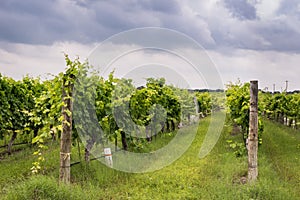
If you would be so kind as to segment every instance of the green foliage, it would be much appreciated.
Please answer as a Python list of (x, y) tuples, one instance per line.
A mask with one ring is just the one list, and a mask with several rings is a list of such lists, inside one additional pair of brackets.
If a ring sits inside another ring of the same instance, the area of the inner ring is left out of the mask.
[(201, 92), (197, 92), (196, 95), (197, 100), (199, 109), (199, 114), (203, 116), (206, 116), (211, 113), (212, 105), (212, 101), (210, 93), (206, 92), (200, 93)]
[(40, 91), (40, 87), (39, 80), (32, 79), (28, 77), (24, 77), (22, 81), (16, 81), (10, 78), (4, 77), (0, 73), (0, 91), (1, 89), (0, 96), (1, 101), (0, 108), (0, 128), (1, 126), (0, 135), (0, 139), (6, 133), (18, 131), (18, 132), (25, 131), (25, 127), (30, 123), (29, 118), (29, 114), (34, 108), (35, 98), (39, 95)]
[(237, 125), (241, 126), (242, 130), (242, 131), (245, 135), (245, 138), (247, 138), (249, 124), (250, 94), (250, 84), (246, 83), (243, 85), (240, 83), (236, 84), (231, 84), (227, 85), (227, 89), (226, 91), (228, 112), (229, 112), (231, 117)]
[[(248, 138), (249, 130), (250, 105), (250, 83), (241, 84), (240, 82), (239, 82), (235, 84), (231, 83), (227, 85), (226, 96), (227, 111), (230, 115), (231, 119), (235, 122), (234, 123), (241, 127), (244, 140), (246, 144), (246, 139)], [(258, 134), (259, 144), (262, 144), (262, 133), (264, 128), (261, 117), (261, 113), (263, 109), (262, 106), (261, 102), (258, 102)]]
[(175, 95), (179, 98), (179, 100), (181, 107), (181, 121), (183, 124), (184, 125), (190, 125), (191, 123), (191, 117), (193, 116), (197, 116), (198, 118), (198, 113), (196, 113), (196, 109), (197, 105), (196, 106), (195, 99), (196, 97), (194, 93), (187, 90), (188, 89), (184, 89), (176, 88), (175, 87), (171, 89), (173, 90)]
[[(135, 87), (132, 85), (132, 81), (127, 79), (123, 79), (119, 80), (114, 77), (112, 72), (106, 81), (103, 77), (100, 82), (97, 86), (97, 90), (96, 101), (95, 103), (97, 116), (99, 123), (101, 127), (104, 132), (104, 137), (111, 141), (121, 135), (121, 128), (125, 126), (126, 123), (125, 120), (131, 117), (126, 113), (122, 112), (124, 109), (127, 110), (129, 109), (128, 106), (130, 99), (130, 97)], [(118, 124), (116, 123), (115, 114), (120, 117), (118, 119)]]
[(45, 158), (43, 152), (43, 151), (48, 149), (48, 147), (42, 143), (44, 143), (45, 142), (41, 139), (38, 139), (40, 140), (36, 142), (38, 146), (38, 148), (33, 154), (36, 158), (34, 162), (32, 162), (32, 166), (30, 170), (31, 170), (32, 174), (34, 174), (34, 175), (44, 171), (43, 165), (45, 160)]
[[(149, 77), (145, 87), (136, 89), (133, 85), (131, 79), (118, 79), (114, 77), (112, 72), (107, 79), (98, 76), (96, 72), (90, 72), (92, 68), (87, 62), (81, 63), (78, 58), (72, 60), (65, 54), (66, 67), (65, 72), (54, 76), (52, 79), (42, 82), (38, 79), (34, 79), (26, 77), (21, 81), (17, 81), (0, 75), (0, 89), (1, 87), (0, 99), (3, 99), (3, 103), (0, 107), (0, 138), (14, 132), (18, 132), (18, 134), (29, 133), (33, 144), (44, 145), (44, 142), (51, 138), (59, 138), (62, 131), (63, 124), (68, 123), (63, 119), (62, 110), (64, 104), (63, 99), (72, 99), (75, 110), (72, 114), (68, 109), (63, 110), (69, 116), (73, 115), (73, 119), (78, 120), (73, 123), (73, 132), (72, 136), (74, 141), (78, 136), (78, 132), (86, 135), (85, 140), (92, 145), (96, 142), (117, 141), (121, 139), (121, 135), (125, 132), (126, 139), (131, 144), (133, 148), (142, 149), (144, 140), (134, 137), (140, 134), (145, 134), (152, 139), (152, 136), (162, 132), (169, 132), (177, 129), (179, 122), (190, 122), (191, 115), (196, 115), (195, 109), (194, 96), (192, 92), (166, 85), (164, 78), (155, 79)], [(203, 112), (209, 113), (210, 105), (209, 98), (197, 99)], [(62, 99), (63, 94), (62, 91), (63, 86), (65, 89), (66, 96)], [(40, 149), (38, 154), (42, 154), (44, 149)], [(37, 164), (33, 171), (38, 168)], [(73, 91), (74, 96), (70, 96)]]
[[(174, 95), (174, 93), (171, 88), (165, 85), (165, 79), (157, 79), (148, 78), (147, 81), (146, 87), (135, 91), (131, 98), (130, 105), (130, 113), (133, 119), (137, 124), (142, 125), (148, 125), (154, 117), (159, 118), (162, 117), (156, 116), (153, 111), (151, 115), (152, 106), (159, 105), (163, 107), (166, 111), (167, 116), (166, 123), (172, 121), (175, 123), (179, 123), (180, 119), (181, 110), (179, 101), (178, 97)], [(162, 109), (157, 108), (156, 111), (157, 114), (162, 116), (164, 114), (158, 114), (157, 112)], [(159, 122), (161, 120), (157, 119), (155, 121)]]
[(279, 93), (273, 94), (269, 93), (265, 93), (261, 95), (261, 100), (263, 103), (263, 110), (264, 110), (263, 114), (269, 118), (275, 120), (288, 126), (292, 126), (296, 129), (300, 119), (300, 94), (294, 93), (296, 94), (288, 94), (284, 92), (285, 93)]
[(240, 142), (235, 142), (231, 140), (227, 140), (226, 142), (228, 143), (230, 148), (235, 151), (234, 152), (234, 153), (236, 157), (240, 157), (246, 155), (247, 151), (245, 146), (244, 143)]
[(44, 89), (42, 84), (39, 79), (34, 79), (27, 76), (22, 79), (23, 80), (16, 81), (10, 78), (5, 77), (0, 74), (0, 90), (1, 88), (0, 97), (1, 102), (0, 107), (0, 139), (10, 137), (10, 141), (7, 150), (9, 155), (12, 151), (12, 146), (14, 142), (18, 137), (23, 139), (21, 142), (29, 143), (32, 138), (31, 133), (36, 131), (36, 127), (31, 119), (33, 115), (34, 110), (36, 109), (35, 106), (37, 99), (41, 94), (42, 90)]

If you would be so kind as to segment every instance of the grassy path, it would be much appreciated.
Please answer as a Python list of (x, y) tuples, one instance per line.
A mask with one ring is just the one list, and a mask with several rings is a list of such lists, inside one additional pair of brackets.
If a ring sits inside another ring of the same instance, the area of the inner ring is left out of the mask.
[[(263, 145), (259, 148), (259, 179), (255, 185), (241, 184), (241, 178), (247, 174), (247, 156), (236, 158), (225, 140), (240, 141), (241, 135), (231, 135), (232, 126), (224, 126), (223, 132), (217, 144), (209, 155), (202, 159), (198, 159), (198, 153), (209, 125), (209, 118), (201, 120), (195, 139), (190, 147), (180, 158), (170, 165), (160, 170), (148, 173), (134, 174), (117, 171), (106, 167), (96, 161), (87, 166), (83, 164), (72, 167), (72, 178), (73, 184), (69, 186), (57, 186), (58, 170), (53, 167), (58, 163), (57, 154), (58, 145), (48, 152), (48, 166), (47, 176), (39, 176), (28, 179), (27, 169), (23, 170), (22, 165), (28, 167), (29, 161), (24, 160), (18, 155), (18, 162), (14, 162), (12, 158), (0, 164), (0, 169), (9, 174), (9, 167), (14, 170), (14, 174), (23, 174), (24, 178), (20, 178), (20, 183), (16, 185), (12, 184), (12, 179), (5, 175), (0, 181), (0, 186), (6, 190), (2, 192), (3, 196), (9, 190), (8, 199), (33, 199), (34, 195), (43, 196), (41, 199), (159, 199), (300, 199), (299, 175), (300, 169), (299, 153), (300, 133), (285, 127), (266, 121)], [(157, 139), (148, 149), (161, 145), (161, 140)], [(194, 126), (186, 129), (187, 132), (198, 128)], [(14, 168), (11, 164), (20, 165)], [(72, 155), (76, 155), (76, 150)], [(4, 183), (9, 180), (8, 184)]]
[(283, 182), (287, 182), (293, 184), (293, 186), (299, 188), (297, 194), (300, 198), (300, 130), (294, 130), (288, 127), (283, 126), (283, 125), (268, 121), (265, 121), (265, 125), (264, 140), (261, 150), (268, 159), (268, 161), (272, 163), (273, 169)]

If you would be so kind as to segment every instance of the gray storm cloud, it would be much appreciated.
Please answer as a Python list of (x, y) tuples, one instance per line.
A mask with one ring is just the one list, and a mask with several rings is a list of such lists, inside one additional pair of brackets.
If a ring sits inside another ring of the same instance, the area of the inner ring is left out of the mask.
[[(265, 70), (272, 72), (272, 68), (282, 70), (287, 68), (294, 73), (291, 81), (295, 84), (295, 88), (299, 88), (299, 79), (294, 74), (300, 74), (298, 67), (300, 50), (300, 3), (296, 0), (281, 0), (277, 1), (269, 0), (220, 0), (198, 1), (190, 0), (186, 1), (172, 0), (161, 1), (157, 0), (133, 0), (125, 1), (119, 0), (101, 1), (85, 0), (29, 0), (25, 1), (13, 0), (2, 0), (0, 4), (0, 69), (2, 73), (15, 77), (19, 77), (27, 73), (39, 74), (62, 71), (64, 67), (62, 51), (80, 56), (87, 56), (89, 51), (98, 43), (117, 33), (131, 29), (151, 26), (174, 29), (192, 38), (210, 52), (210, 56), (215, 59), (225, 80), (232, 78), (232, 74), (247, 79), (250, 66), (254, 64), (253, 57), (257, 58)], [(280, 83), (286, 81), (274, 74), (269, 75), (269, 80), (279, 80)], [(171, 46), (181, 48), (181, 41), (174, 41)], [(285, 60), (272, 62), (274, 56)], [(233, 66), (238, 64), (243, 67)]]
[(185, 2), (167, 0), (169, 1), (126, 1), (114, 0), (110, 1), (68, 0), (45, 0), (45, 1), (33, 0), (23, 1), (11, 0), (0, 1), (0, 39), (7, 42), (16, 43), (39, 44), (52, 44), (58, 41), (73, 41), (84, 43), (100, 42), (113, 34), (130, 29), (148, 26), (154, 26), (174, 29), (184, 33), (194, 38), (206, 48), (217, 48), (221, 46), (230, 46), (248, 49), (285, 51), (299, 51), (300, 47), (299, 41), (298, 43), (300, 22), (299, 17), (299, 4), (297, 0), (282, 1), (278, 8), (274, 10), (273, 17), (268, 19), (263, 19), (256, 13), (270, 12), (259, 8), (259, 3), (253, 1), (241, 0), (207, 1), (215, 3), (213, 8), (205, 6), (203, 2), (195, 6)]

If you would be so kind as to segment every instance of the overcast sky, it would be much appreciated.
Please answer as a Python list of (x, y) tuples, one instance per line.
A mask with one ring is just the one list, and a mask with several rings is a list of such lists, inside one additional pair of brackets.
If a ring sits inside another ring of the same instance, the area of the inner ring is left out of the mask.
[[(204, 47), (208, 55), (218, 70), (224, 83), (231, 81), (235, 82), (239, 79), (244, 82), (253, 79), (259, 79), (260, 88), (268, 87), (270, 91), (275, 83), (277, 91), (285, 88), (285, 81), (289, 80), (289, 90), (300, 89), (300, 0), (192, 0), (188, 1), (154, 0), (45, 0), (0, 0), (0, 73), (19, 79), (26, 74), (34, 76), (40, 75), (44, 78), (47, 73), (57, 74), (65, 69), (63, 51), (73, 57), (87, 58), (95, 47), (104, 40), (115, 34), (135, 28), (150, 27), (158, 27), (172, 29), (187, 35)], [(135, 53), (131, 59), (142, 60), (147, 57), (145, 53)], [(123, 59), (124, 66), (128, 66), (129, 60)], [(188, 77), (189, 69), (183, 72)], [(180, 42), (173, 44), (180, 46)]]

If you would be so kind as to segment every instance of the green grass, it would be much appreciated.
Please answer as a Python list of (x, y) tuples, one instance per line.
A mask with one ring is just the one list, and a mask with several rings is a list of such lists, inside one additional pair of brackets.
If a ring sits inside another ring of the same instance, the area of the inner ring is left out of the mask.
[[(300, 188), (300, 134), (300, 130), (295, 130), (277, 123), (273, 123), (269, 121), (265, 121), (265, 129), (263, 145), (261, 150), (265, 153), (264, 154), (268, 159), (268, 161), (272, 163), (274, 169), (279, 177), (285, 182), (291, 183), (296, 187)], [(297, 193), (300, 197), (300, 189), (299, 189)]]
[[(241, 135), (231, 135), (232, 126), (224, 126), (223, 132), (217, 144), (209, 155), (202, 159), (198, 158), (199, 151), (209, 124), (209, 118), (201, 120), (196, 137), (189, 149), (176, 161), (163, 169), (152, 172), (135, 174), (122, 172), (111, 169), (96, 161), (91, 162), (89, 166), (84, 163), (73, 166), (71, 170), (72, 174), (72, 182), (71, 186), (58, 185), (59, 145), (54, 143), (46, 152), (47, 159), (45, 164), (47, 168), (44, 176), (31, 176), (29, 170), (33, 160), (32, 149), (27, 149), (1, 161), (0, 162), (0, 185), (1, 189), (0, 198), (13, 199), (300, 199), (300, 165), (299, 156), (300, 132), (268, 121), (265, 122), (265, 132), (263, 136), (263, 144), (259, 150), (259, 180), (254, 184), (241, 184), (241, 178), (247, 176), (247, 156), (236, 158), (225, 140), (241, 141)], [(150, 151), (172, 139), (173, 135), (158, 138), (144, 148)], [(73, 148), (72, 156), (73, 161), (78, 160), (77, 149)], [(198, 127), (194, 126), (185, 129), (186, 133)]]

